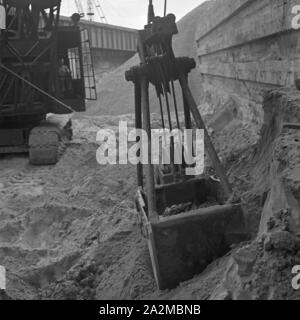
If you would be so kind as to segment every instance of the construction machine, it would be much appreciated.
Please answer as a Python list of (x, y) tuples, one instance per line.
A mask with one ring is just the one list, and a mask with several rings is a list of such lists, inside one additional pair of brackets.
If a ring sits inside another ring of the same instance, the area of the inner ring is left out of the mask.
[(2, 12), (5, 12), (5, 27), (0, 32), (0, 154), (12, 153), (29, 152), (30, 163), (37, 165), (56, 164), (62, 146), (72, 137), (71, 120), (69, 115), (74, 112), (85, 111), (85, 99), (97, 99), (95, 81), (91, 54), (87, 30), (80, 29), (79, 24), (80, 17), (77, 13), (72, 16), (73, 26), (60, 26), (60, 14), (61, 0), (2, 0)]
[[(142, 138), (137, 137), (137, 143), (140, 143), (139, 157), (144, 150), (147, 161), (139, 162), (137, 166), (137, 175), (138, 189), (136, 199), (137, 211), (142, 233), (147, 240), (155, 279), (159, 289), (170, 289), (200, 273), (215, 259), (224, 255), (230, 250), (231, 246), (247, 239), (248, 234), (241, 204), (234, 200), (232, 189), (188, 84), (189, 73), (196, 67), (196, 62), (188, 57), (176, 57), (172, 47), (172, 39), (178, 32), (175, 15), (171, 14), (166, 15), (166, 4), (164, 17), (155, 16), (152, 1), (150, 0), (148, 11), (148, 23), (138, 34), (138, 51), (141, 63), (126, 72), (126, 80), (133, 82), (135, 95), (135, 125), (137, 129), (143, 129), (148, 135), (148, 146), (141, 145)], [(151, 117), (151, 105), (149, 97), (149, 85), (154, 87), (157, 97), (156, 105), (160, 107), (161, 125), (162, 132), (174, 130), (174, 122), (179, 132), (185, 129), (193, 130), (198, 129), (203, 131), (205, 149), (215, 170), (215, 175), (204, 174), (192, 176), (186, 176), (186, 170), (191, 164), (183, 162), (175, 163), (173, 153), (176, 148), (174, 139), (169, 140), (171, 152), (170, 163), (153, 164), (152, 143), (153, 135)], [(179, 88), (183, 103), (181, 108), (178, 102), (176, 88)], [(181, 110), (185, 121), (180, 121), (179, 116)]]

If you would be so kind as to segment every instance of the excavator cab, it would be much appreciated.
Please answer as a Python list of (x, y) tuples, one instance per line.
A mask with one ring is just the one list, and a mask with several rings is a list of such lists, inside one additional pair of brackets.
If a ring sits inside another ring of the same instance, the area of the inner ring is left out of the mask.
[(87, 30), (81, 29), (77, 19), (69, 26), (60, 26), (60, 14), (61, 0), (2, 0), (3, 6), (6, 16), (5, 30), (1, 30), (0, 41), (0, 153), (8, 153), (29, 152), (31, 164), (55, 164), (58, 160), (58, 151), (65, 136), (65, 127), (70, 137), (70, 116), (61, 117), (62, 121), (55, 117), (55, 121), (48, 122), (48, 114), (66, 115), (75, 112), (85, 111), (85, 103), (87, 99), (97, 99), (93, 64)]
[[(58, 39), (57, 46), (57, 72), (55, 82), (57, 87), (56, 92), (61, 101), (62, 101), (77, 111), (85, 111), (86, 88), (85, 87), (85, 77), (89, 77), (91, 75), (84, 72), (84, 61), (87, 57), (83, 55), (83, 49), (82, 45), (84, 41), (81, 36), (84, 33), (75, 26), (59, 26), (57, 34)], [(93, 89), (95, 93), (95, 100), (96, 98), (96, 92), (95, 83), (93, 83)], [(60, 106), (58, 105), (57, 113), (59, 113)], [(93, 71), (93, 67), (89, 69)]]
[(74, 20), (74, 26), (59, 26), (58, 31), (58, 91), (62, 100), (67, 104), (72, 106), (77, 111), (85, 111), (85, 105), (84, 100), (97, 100), (97, 94), (95, 77), (88, 30), (80, 28)]
[[(60, 26), (60, 0), (23, 0), (19, 1), (11, 0), (4, 0), (3, 4), (6, 12), (6, 29), (0, 34), (0, 60), (2, 64), (0, 79), (0, 87), (2, 94), (0, 101), (0, 118), (6, 110), (5, 116), (13, 116), (17, 113), (25, 115), (35, 113), (57, 113), (62, 114), (71, 112), (62, 106), (65, 104), (75, 111), (85, 111), (86, 91), (85, 79), (94, 79), (90, 48), (87, 51), (88, 40), (83, 30), (76, 24), (65, 26)], [(91, 86), (96, 93), (95, 80)], [(87, 59), (89, 64), (89, 70), (85, 69)], [(57, 103), (58, 99), (64, 104)]]

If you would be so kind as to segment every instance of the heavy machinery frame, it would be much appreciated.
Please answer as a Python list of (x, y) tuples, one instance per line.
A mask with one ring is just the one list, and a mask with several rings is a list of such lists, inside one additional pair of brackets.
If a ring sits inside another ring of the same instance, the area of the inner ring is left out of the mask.
[[(171, 107), (174, 108), (178, 130), (183, 129), (179, 120), (175, 86), (176, 81), (181, 89), (183, 105), (184, 123), (185, 129), (197, 128), (204, 131), (204, 142), (206, 151), (215, 170), (216, 176), (203, 175), (187, 178), (183, 173), (188, 165), (183, 162), (180, 169), (176, 168), (176, 164), (172, 159), (166, 174), (163, 166), (156, 167), (152, 163), (151, 138), (148, 139), (147, 156), (147, 164), (137, 164), (137, 175), (138, 189), (136, 199), (137, 212), (143, 236), (147, 239), (155, 280), (159, 289), (170, 289), (200, 273), (212, 262), (228, 252), (233, 244), (246, 240), (248, 235), (241, 203), (232, 203), (232, 189), (213, 144), (188, 84), (188, 76), (192, 69), (196, 67), (195, 60), (187, 57), (176, 58), (172, 46), (172, 36), (178, 33), (175, 16), (171, 14), (160, 17), (155, 16), (152, 1), (149, 0), (148, 23), (143, 30), (139, 30), (139, 37), (138, 50), (141, 63), (126, 72), (126, 80), (134, 83), (135, 93), (135, 104), (136, 128), (145, 130), (148, 137), (152, 137), (151, 108), (149, 97), (149, 84), (154, 87), (157, 95), (163, 129), (168, 128), (172, 132), (173, 125)], [(170, 149), (171, 153), (176, 149), (171, 139)], [(141, 139), (137, 138), (137, 142), (141, 143)], [(139, 146), (142, 151), (144, 146)]]
[[(30, 161), (35, 164), (48, 164), (57, 162), (59, 144), (64, 136), (64, 127), (70, 129), (70, 120), (46, 120), (48, 114), (69, 114), (73, 112), (85, 111), (85, 99), (91, 97), (96, 98), (96, 92), (94, 75), (87, 33), (78, 26), (79, 17), (74, 15), (74, 26), (60, 26), (60, 14), (61, 0), (2, 0), (6, 13), (6, 29), (1, 31), (0, 38), (0, 153), (22, 152), (29, 151), (30, 155)], [(86, 95), (87, 90), (91, 93), (90, 97)]]

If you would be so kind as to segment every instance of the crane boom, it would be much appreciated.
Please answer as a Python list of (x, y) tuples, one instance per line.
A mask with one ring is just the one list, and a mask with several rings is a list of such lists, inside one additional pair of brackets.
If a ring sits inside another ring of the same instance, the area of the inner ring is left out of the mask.
[(75, 4), (77, 9), (78, 14), (82, 17), (88, 16), (90, 20), (91, 21), (92, 21), (95, 14), (94, 9), (96, 9), (100, 20), (100, 22), (104, 23), (108, 23), (108, 22), (104, 13), (103, 9), (99, 0), (87, 0), (86, 3), (86, 13), (83, 6), (81, 0), (75, 0)]
[(87, 0), (87, 16), (89, 17), (90, 21), (93, 21), (93, 18), (95, 14), (94, 11), (93, 5), (93, 1), (91, 0)]
[(81, 0), (75, 0), (75, 3), (77, 8), (78, 14), (82, 17), (86, 16), (85, 15), (82, 3), (81, 4)]
[(94, 0), (94, 3), (98, 14), (101, 22), (108, 23), (108, 22), (104, 13), (103, 9), (99, 0)]

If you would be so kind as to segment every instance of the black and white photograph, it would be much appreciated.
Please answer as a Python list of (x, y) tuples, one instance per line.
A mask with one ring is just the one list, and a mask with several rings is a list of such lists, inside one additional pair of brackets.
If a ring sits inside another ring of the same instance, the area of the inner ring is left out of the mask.
[[(152, 316), (211, 317), (214, 311), (224, 316), (235, 310), (229, 301), (300, 301), (300, 0), (0, 0), (0, 312), (7, 302), (11, 312), (18, 312), (13, 303), (20, 301), (77, 301), (73, 306), (90, 311), (88, 319), (121, 319)], [(216, 301), (225, 301), (222, 309), (217, 307)], [(31, 316), (38, 311), (31, 305)]]

